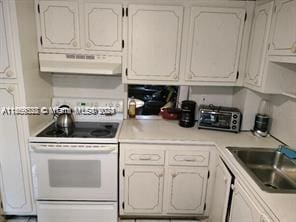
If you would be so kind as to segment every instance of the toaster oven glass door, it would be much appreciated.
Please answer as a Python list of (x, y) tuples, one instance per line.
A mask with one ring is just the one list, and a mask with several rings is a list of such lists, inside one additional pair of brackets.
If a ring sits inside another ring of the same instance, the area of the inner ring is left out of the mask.
[(211, 127), (216, 128), (227, 129), (231, 129), (231, 124), (232, 114), (227, 114), (209, 113), (205, 113), (201, 114), (200, 122), (200, 126)]

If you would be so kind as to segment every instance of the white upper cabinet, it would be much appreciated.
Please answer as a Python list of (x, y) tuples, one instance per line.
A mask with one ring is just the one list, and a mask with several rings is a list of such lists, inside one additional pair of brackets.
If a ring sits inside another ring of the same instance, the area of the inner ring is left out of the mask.
[(249, 84), (261, 87), (264, 73), (264, 69), (266, 61), (266, 56), (268, 48), (268, 39), (270, 30), (273, 8), (274, 4), (273, 2), (269, 2), (262, 5), (256, 6), (255, 12), (252, 30), (251, 40), (249, 50), (248, 63), (245, 82)]
[[(4, 213), (9, 214), (15, 214), (30, 213), (32, 209), (31, 195), (29, 187), (29, 182), (28, 175), (25, 174), (24, 166), (22, 160), (21, 154), (23, 149), (27, 149), (24, 138), (22, 121), (21, 117), (9, 114), (9, 112), (5, 112), (0, 115), (0, 181), (0, 188), (2, 201), (3, 205)], [(17, 89), (16, 85), (0, 84), (0, 107), (15, 107), (19, 102)]]
[(0, 78), (15, 78), (14, 60), (13, 53), (12, 39), (12, 35), (10, 27), (10, 20), (8, 6), (8, 1), (0, 0)]
[(204, 208), (208, 178), (208, 167), (170, 167), (168, 170), (168, 181), (167, 185), (168, 195), (167, 209), (168, 213), (181, 214), (203, 214)]
[(85, 31), (84, 30), (85, 38), (85, 46), (84, 46), (86, 50), (105, 50), (120, 51), (122, 48), (122, 4), (111, 4), (89, 3), (86, 2), (84, 5), (84, 23)]
[(79, 49), (80, 47), (79, 19), (79, 14), (78, 5), (77, 1), (39, 1), (38, 9), (40, 18), (41, 43), (41, 47), (47, 49)]
[(271, 46), (270, 51), (270, 55), (296, 55), (296, 0), (276, 0), (276, 10), (274, 22), (274, 28), (272, 36)]
[(244, 27), (245, 9), (235, 8), (203, 7), (192, 7), (191, 10), (189, 41), (187, 49), (186, 80), (191, 81), (222, 82), (235, 82), (237, 77), (238, 68), (242, 37)]
[(178, 81), (179, 76), (180, 52), (183, 20), (183, 6), (147, 5), (129, 5), (128, 10), (128, 74), (127, 79), (136, 80), (150, 80), (155, 81), (159, 80), (174, 81)]

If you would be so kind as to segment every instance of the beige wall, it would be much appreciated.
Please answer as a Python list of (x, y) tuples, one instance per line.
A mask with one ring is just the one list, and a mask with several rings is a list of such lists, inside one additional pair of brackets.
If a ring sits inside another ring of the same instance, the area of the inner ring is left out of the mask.
[(54, 74), (52, 78), (53, 88), (55, 98), (56, 97), (81, 97), (104, 98), (114, 98), (123, 99), (125, 95), (124, 92), (124, 87), (120, 76), (102, 76), (80, 75), (56, 74)]

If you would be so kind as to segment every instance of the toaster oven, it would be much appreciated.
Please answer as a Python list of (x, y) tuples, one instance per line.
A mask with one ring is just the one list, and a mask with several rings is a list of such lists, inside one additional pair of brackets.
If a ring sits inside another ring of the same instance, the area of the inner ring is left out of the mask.
[(239, 133), (241, 125), (242, 115), (239, 109), (231, 107), (227, 107), (210, 105), (200, 105), (199, 109), (198, 120), (198, 128), (212, 129), (217, 130), (233, 132)]

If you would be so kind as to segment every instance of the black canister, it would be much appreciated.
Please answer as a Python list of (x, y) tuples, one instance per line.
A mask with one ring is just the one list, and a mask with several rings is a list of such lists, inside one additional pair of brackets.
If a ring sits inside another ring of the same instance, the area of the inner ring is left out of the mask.
[(257, 114), (255, 118), (254, 131), (256, 135), (262, 136), (264, 137), (268, 135), (269, 131), (270, 124), (270, 120), (271, 118), (267, 115)]
[(193, 127), (195, 124), (195, 116), (196, 102), (188, 100), (184, 100), (186, 101), (182, 101), (181, 108), (182, 109), (181, 116), (179, 123), (180, 126), (185, 127)]

